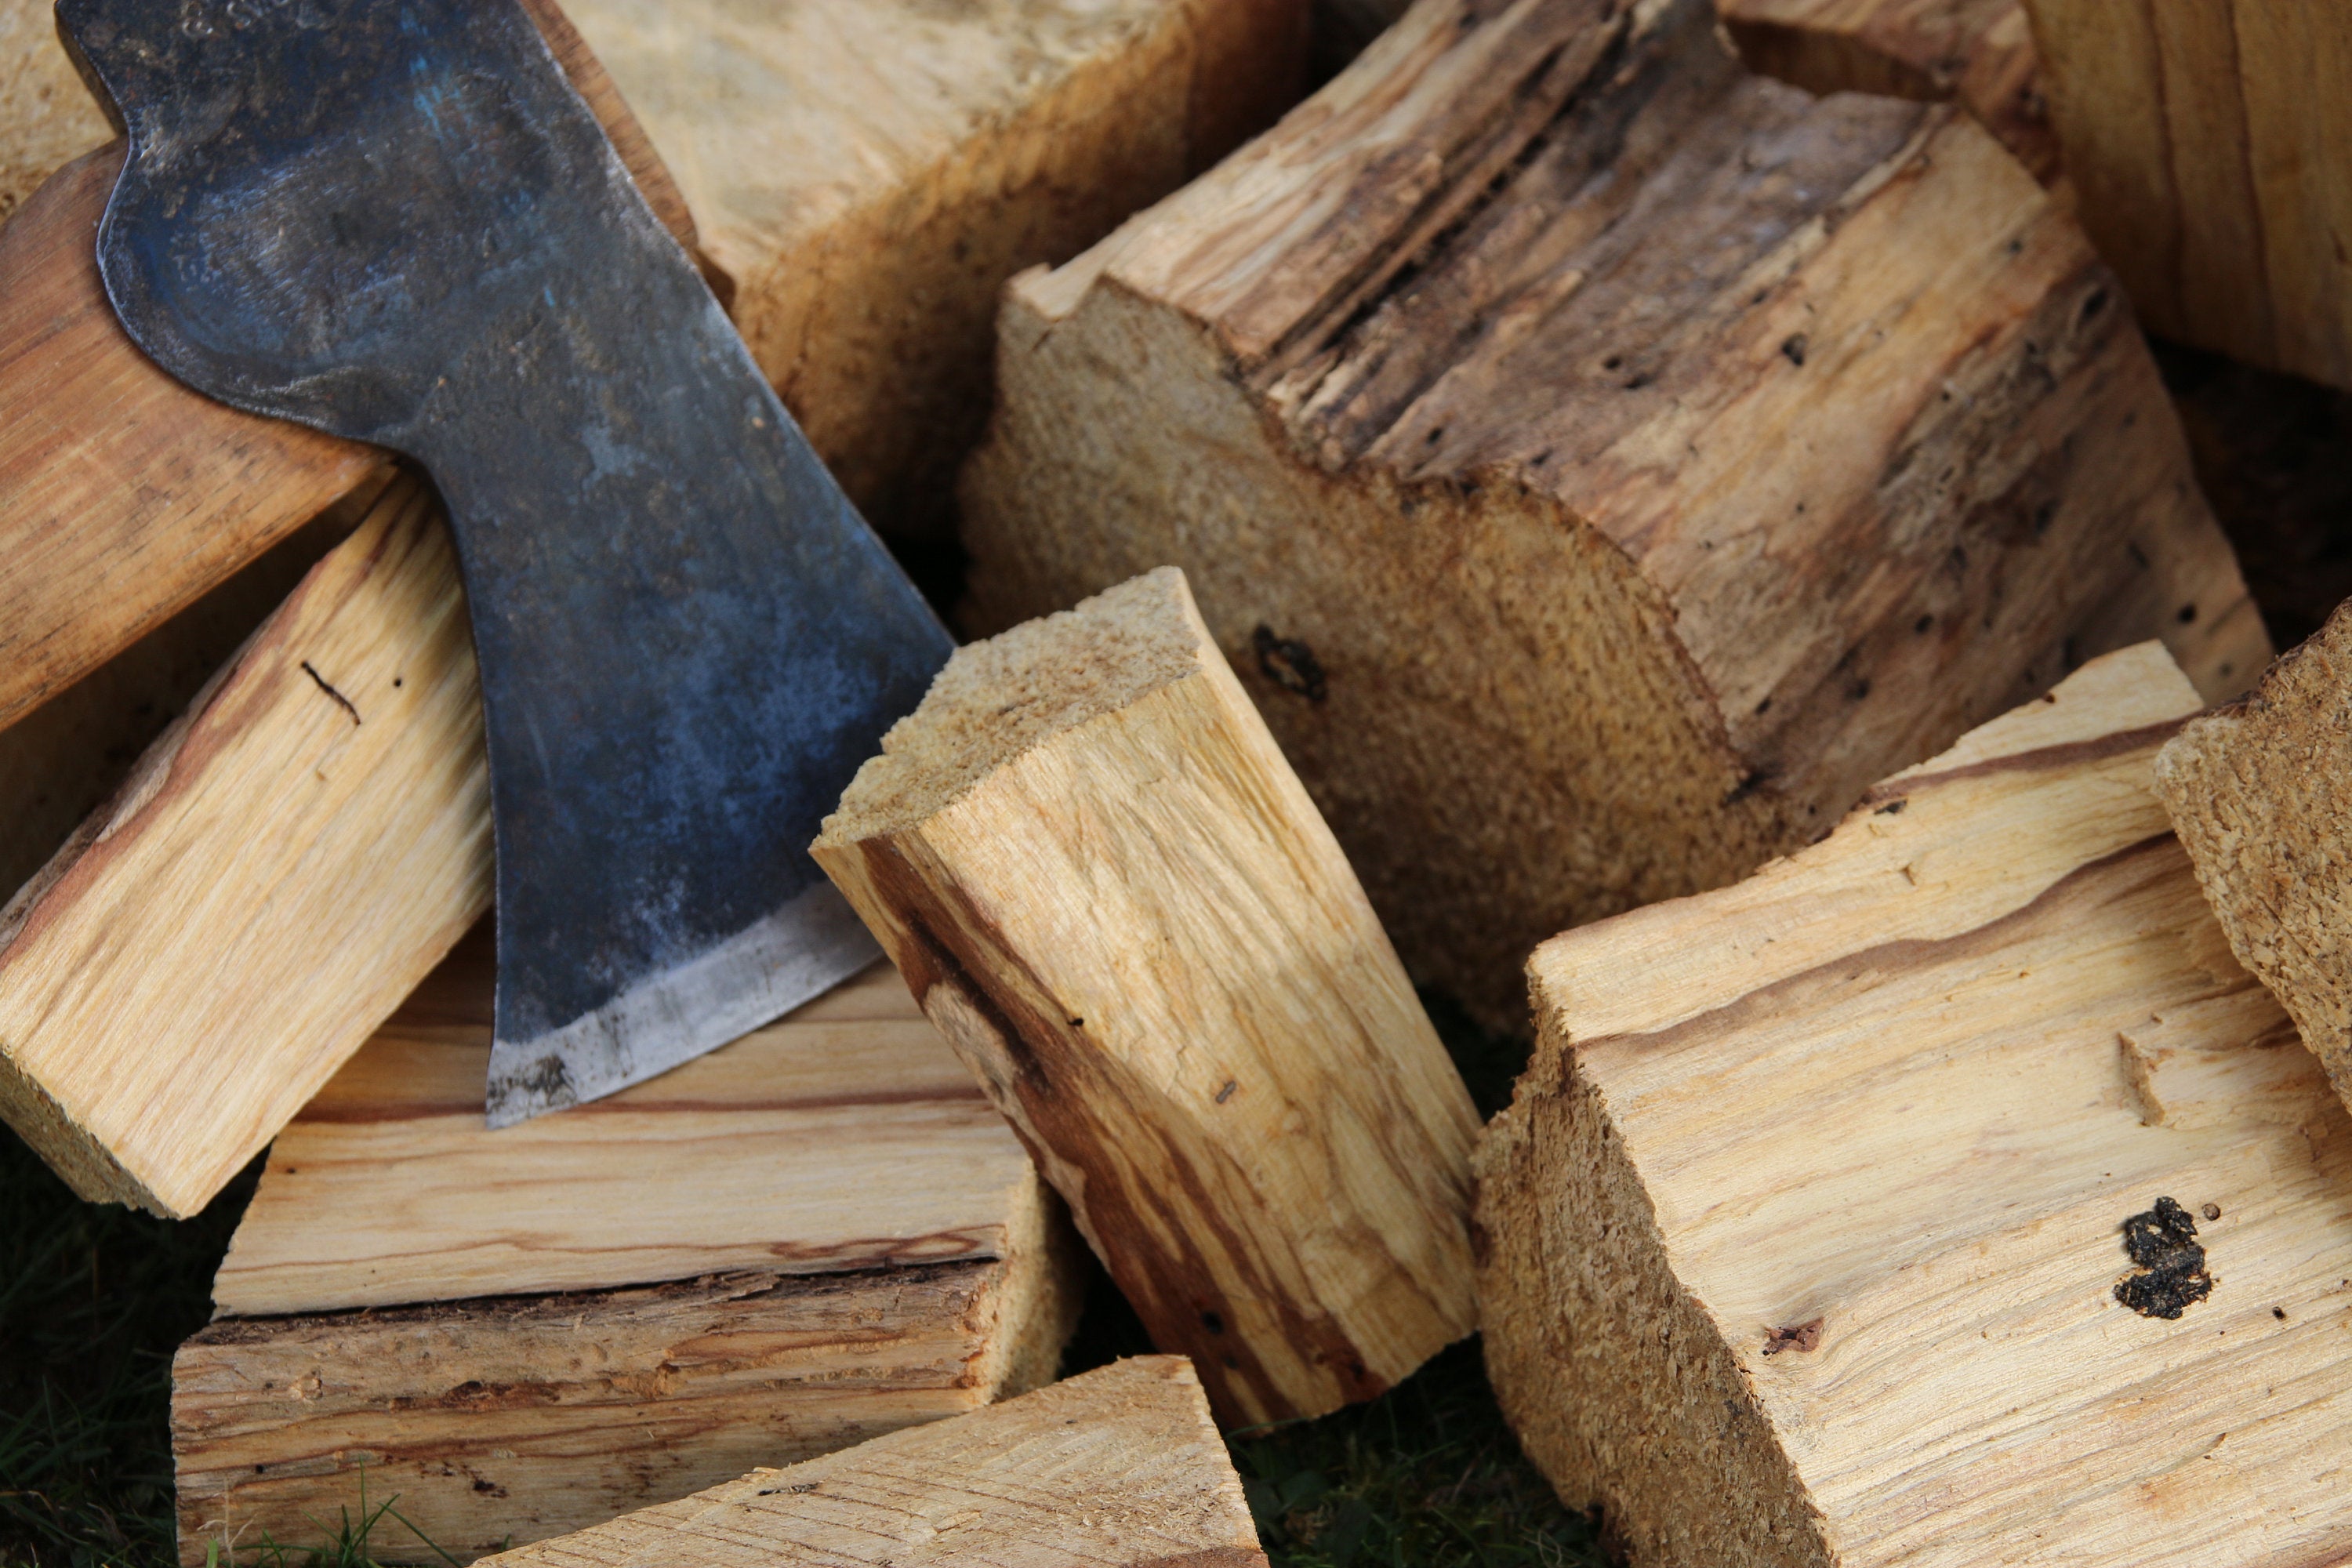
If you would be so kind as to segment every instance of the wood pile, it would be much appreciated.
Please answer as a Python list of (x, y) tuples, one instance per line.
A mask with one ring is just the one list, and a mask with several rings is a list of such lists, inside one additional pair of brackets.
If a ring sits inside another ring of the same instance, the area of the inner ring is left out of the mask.
[[(850, 496), (971, 640), (844, 761), (813, 856), (842, 940), (887, 957), (772, 1023), (627, 1089), (492, 1131), (483, 1114), (491, 1038), (511, 1042), (490, 916), (498, 860), (482, 693), (504, 690), (465, 503), (408, 458), (215, 403), (137, 348), (100, 268), (100, 215), (130, 166), (35, 0), (0, 0), (0, 1115), (83, 1197), (189, 1217), (260, 1170), (171, 1385), (180, 1559), (191, 1568), (268, 1560), (397, 1498), (377, 1560), (530, 1564), (1008, 1562), (1237, 1568), (1267, 1562), (1222, 1436), (1379, 1398), (1472, 1332), (1526, 1457), (1639, 1568), (2045, 1563), (2249, 1568), (2351, 1557), (2352, 1026), (2352, 607), (2277, 660), (2142, 329), (2347, 387), (2349, 31), (2329, 7), (2024, 0), (482, 0), (520, 41), (701, 319), (728, 324)], [(1420, 985), (1533, 1056), (1485, 1129)], [(1124, 1298), (1157, 1355), (1066, 1368), (1089, 1279)], [(759, 764), (787, 774), (814, 741), (781, 733)]]

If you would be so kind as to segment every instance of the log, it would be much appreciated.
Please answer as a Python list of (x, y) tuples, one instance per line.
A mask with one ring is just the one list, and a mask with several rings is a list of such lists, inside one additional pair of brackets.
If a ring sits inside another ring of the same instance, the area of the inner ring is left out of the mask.
[(2352, 614), (2340, 606), (2316, 635), (2278, 659), (2245, 700), (2192, 721), (2161, 752), (2156, 768), (2160, 795), (2236, 959), (2273, 993), (2347, 1103), (2352, 1104), (2352, 908), (2347, 898), (2352, 890), (2352, 762), (2345, 739), (2352, 731)]
[[(984, 419), (991, 314), (997, 285), (1019, 267), (1070, 255), (1269, 120), (1294, 95), (1305, 47), (1305, 0), (1126, 0), (1026, 5), (1005, 0), (945, 16), (925, 0), (745, 15), (720, 1), (580, 0), (570, 8), (651, 127), (652, 143), (548, 0), (533, 10), (664, 219), (701, 254), (763, 367), (855, 498), (886, 521), (937, 512), (945, 478)], [(377, 450), (229, 410), (182, 387), (139, 354), (107, 306), (96, 270), (93, 233), (121, 153), (88, 145), (0, 233), (0, 405), (28, 413), (0, 426), (0, 726), (72, 683), (364, 480), (383, 460)], [(58, 94), (62, 50), (44, 39), (37, 78)], [(662, 164), (684, 169), (699, 230)], [(46, 158), (31, 125), (0, 140)]]
[(2352, 257), (2342, 237), (2352, 233), (2352, 172), (2342, 153), (2352, 136), (2352, 18), (2337, 5), (2271, 4), (2269, 0), (2027, 0), (2055, 126), (2085, 224), (2151, 331), (2274, 369), (2352, 389)]
[(2107, 648), (2161, 635), (2209, 697), (2242, 690), (2269, 657), (2259, 618), (2191, 479), (2176, 419), (2112, 280), (2070, 219), (1978, 125), (1948, 109), (1845, 95), (1822, 100), (1739, 70), (1717, 44), (1704, 5), (1620, 6), (1574, 0), (1498, 7), (1426, 0), (1271, 133), (1066, 267), (1015, 280), (1000, 326), (1001, 407), (964, 479), (973, 630), (1002, 627), (1163, 563), (1186, 570), (1211, 627), (1336, 832), (1415, 977), (1444, 985), (1492, 1028), (1525, 1029), (1518, 966), (1531, 945), (1567, 925), (1726, 881), (1818, 833), (1869, 786)]
[(2059, 174), (2058, 144), (2049, 120), (2022, 0), (1717, 0), (1718, 14), (1747, 65), (1818, 94), (1856, 90), (1927, 101), (1958, 101), (2046, 185)]
[(190, 709), (143, 755), (115, 798), (90, 817), (0, 912), (0, 1113), (83, 1198), (126, 1203), (176, 1218), (194, 1214), (278, 1132), (488, 907), (492, 883), (488, 789), (477, 679), (454, 554), (435, 505), (414, 479), (390, 486), (352, 536), (322, 560)]
[(1089, 1568), (1265, 1568), (1239, 1479), (1209, 1418), (1197, 1377), (1180, 1357), (1127, 1359), (992, 1407), (785, 1468), (758, 1470), (727, 1486), (491, 1560), (509, 1568), (613, 1568), (648, 1562), (722, 1568), (760, 1564), (845, 1564), (1084, 1563)]
[(2093, 661), (2054, 689), (1873, 790), (1827, 839), (1731, 888), (1627, 914), (1549, 942), (1529, 964), (1540, 1044), (1478, 1156), (1481, 1318), (1491, 1379), (1525, 1449), (1570, 1503), (1600, 1503), (1636, 1566), (1731, 1563), (1927, 1568), (1997, 1562), (2212, 1568), (2334, 1560), (2352, 1529), (2352, 1503), (2336, 1479), (2352, 1458), (2352, 1346), (2343, 1306), (2352, 1267), (2352, 1126), (2269, 994), (2233, 962), (2155, 793), (2154, 757), (2200, 698), (2159, 648), (2147, 644)]
[[(352, 540), (265, 628), (189, 724), (221, 744), (158, 743), (134, 789), (137, 858), (113, 813), (97, 815), (17, 898), (18, 922), (0, 919), (0, 1110), (83, 1194), (192, 1214), (274, 1132), (480, 913), (490, 880), (488, 794), (482, 793), (470, 645), (457, 599), (424, 616), (415, 601), (457, 591), (439, 522), (396, 542), (400, 571), (387, 573), (372, 541)], [(890, 244), (1008, 269), (1076, 235), (1037, 216), (1039, 201), (1081, 227), (1181, 178), (1183, 150), (1241, 133), (1266, 86), (1244, 70), (1220, 75), (1170, 104), (1164, 91), (1233, 47), (1297, 6), (1123, 0), (1116, 6), (991, 7), (943, 24), (921, 3), (811, 12), (774, 38), (743, 31), (716, 0), (656, 13), (586, 0), (572, 9), (603, 39), (692, 189), (719, 191), (719, 218), (701, 232), (718, 266), (739, 268), (737, 310), (756, 323), (769, 291), (800, 287), (787, 259), (807, 255), (814, 276)], [(808, 361), (844, 366), (877, 342), (838, 291), (793, 327)], [(369, 719), (365, 767), (314, 781), (320, 751), (362, 744), (334, 737), (324, 689), (299, 671), (306, 658)], [(742, 136), (740, 165), (723, 163), (730, 103), (779, 112), (772, 142)], [(185, 920), (143, 883), (149, 866), (179, 868), (206, 919)], [(938, 109), (949, 100), (880, 69), (955, 80), (957, 110), (914, 134), (910, 97)], [(908, 50), (886, 61), (862, 55), (889, 16)], [(766, 76), (782, 58), (824, 90), (789, 93)], [(387, 681), (415, 669), (437, 672), (435, 704)], [(846, 372), (810, 384), (808, 397), (831, 396), (857, 381)], [(1111, 156), (1111, 145), (1158, 149), (1139, 165)], [(214, 1068), (245, 1074), (252, 1090), (223, 1089)], [(898, 161), (848, 155), (870, 140)], [(686, 45), (712, 36), (733, 40), (727, 53)], [(58, 792), (89, 794), (87, 783), (60, 773)], [(198, 976), (205, 989), (193, 1008), (181, 988)], [(1138, 72), (1153, 79), (1149, 92), (1118, 85)], [(1277, 50), (1252, 56), (1256, 69), (1278, 67)], [(4, 249), (33, 214), (0, 231)], [(175, 1098), (201, 1084), (203, 1107)]]
[(1477, 1122), (1468, 1097), (1337, 845), (1211, 641), (1178, 572), (1162, 569), (1061, 614), (961, 650), (854, 780), (813, 851), (896, 963), (909, 988), (1013, 1125), (1160, 1348), (1193, 1358), (1221, 1421), (1235, 1426), (1321, 1413), (1378, 1394), (1474, 1326), (1465, 1237), (1467, 1153)]
[(84, 87), (68, 57), (57, 43), (53, 5), (47, 0), (0, 0), (0, 224), (59, 167), (108, 140), (113, 134), (102, 111)]
[[(1019, 1146), (891, 974), (879, 969), (711, 1056), (577, 1112), (490, 1133), (479, 1110), (490, 1034), (491, 963), (487, 931), (459, 948), (278, 1140), (214, 1287), (221, 1318), (182, 1347), (173, 1363), (173, 1426), (183, 1561), (201, 1564), (209, 1542), (310, 1544), (343, 1510), (389, 1500), (437, 1546), (463, 1558), (600, 1521), (741, 1474), (963, 1411), (1050, 1379), (1081, 1299), (1075, 1238)], [(388, 1521), (372, 1548), (389, 1562), (441, 1560)]]

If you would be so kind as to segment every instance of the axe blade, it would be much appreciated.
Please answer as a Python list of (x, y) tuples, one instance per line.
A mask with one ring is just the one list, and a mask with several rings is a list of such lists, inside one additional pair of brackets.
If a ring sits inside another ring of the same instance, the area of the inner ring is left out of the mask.
[(497, 845), (499, 973), (488, 1110), (494, 1125), (612, 1092), (736, 1037), (865, 966), (877, 951), (805, 851), (850, 776), (944, 663), (952, 641), (812, 452), (682, 250), (665, 231), (515, 0), (59, 0), (62, 29), (124, 122), (130, 151), (99, 237), (101, 276), (130, 335), (169, 373), (222, 402), (394, 448), (424, 465), (448, 504), (481, 669)]

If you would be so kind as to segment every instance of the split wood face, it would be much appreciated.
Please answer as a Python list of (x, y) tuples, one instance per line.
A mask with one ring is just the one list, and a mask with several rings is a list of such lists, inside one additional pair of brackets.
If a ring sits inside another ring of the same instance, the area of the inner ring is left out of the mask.
[(590, 1524), (779, 1462), (961, 1412), (1050, 1380), (1082, 1299), (1077, 1243), (1022, 1149), (894, 977), (882, 967), (721, 1051), (589, 1109), (492, 1133), (476, 1098), (489, 1042), (488, 943), (477, 938), (457, 952), (280, 1136), (213, 1289), (223, 1317), (182, 1347), (173, 1365), (173, 1425), (183, 1560), (195, 1568), (211, 1542), (313, 1539), (317, 1521), (399, 1494), (399, 1510), (438, 1544), (465, 1558)]
[(2347, 1103), (2352, 1103), (2352, 618), (2340, 607), (2317, 634), (2277, 660), (2246, 700), (2191, 721), (2159, 756), (2156, 773), (2168, 810), (2236, 957), (2274, 993)]
[(724, 1568), (770, 1564), (928, 1568), (976, 1563), (1042, 1568), (1265, 1568), (1242, 1490), (1190, 1365), (1178, 1356), (1129, 1359), (967, 1415), (885, 1437), (782, 1469), (760, 1469), (730, 1485), (489, 1560), (507, 1568), (608, 1568), (655, 1563)]
[(2352, 1352), (2343, 1284), (2352, 1274), (2352, 1126), (2269, 994), (2233, 961), (2155, 795), (2154, 757), (2200, 700), (2162, 651), (2148, 644), (2094, 661), (2053, 691), (1874, 789), (1828, 838), (1731, 888), (1603, 921), (1546, 944), (1532, 964), (1542, 1039), (1513, 1107), (1496, 1121), (1478, 1157), (1481, 1321), (1497, 1394), (1528, 1452), (1571, 1503), (1600, 1503), (1641, 1565), (1758, 1562), (1853, 1568), (2042, 1561), (2136, 1567), (2324, 1562), (2352, 1527), (2352, 1506), (2334, 1479), (2352, 1456)]
[(890, 952), (917, 996), (1021, 1135), (1160, 1349), (1192, 1355), (1222, 1420), (1232, 1425), (1318, 1414), (1381, 1392), (1472, 1326), (1465, 1215), (1475, 1111), (1343, 858), (1198, 620), (1180, 574), (1164, 570), (958, 654), (917, 713), (894, 730), (829, 820), (814, 852)]
[(1533, 944), (1570, 924), (1727, 881), (1819, 833), (1878, 777), (1930, 753), (2099, 651), (2160, 636), (2210, 696), (2243, 689), (2270, 651), (2227, 546), (2195, 489), (2175, 418), (2116, 284), (2069, 217), (1976, 125), (1948, 110), (1849, 95), (1822, 100), (1738, 70), (1701, 5), (1626, 6), (1577, 0), (1496, 8), (1427, 0), (1270, 134), (1068, 266), (1015, 281), (1000, 331), (1000, 412), (964, 482), (975, 626), (1001, 627), (1166, 562), (1184, 567), (1213, 630), (1339, 837), (1409, 963), (1504, 1028), (1524, 1026), (1518, 969)]
[(2220, 0), (2189, 5), (2162, 0), (2026, 0), (2069, 174), (2079, 194), (2083, 219), (2152, 331), (2344, 388), (2352, 386), (2352, 175), (2342, 150), (2352, 142), (2352, 18), (2337, 5)]

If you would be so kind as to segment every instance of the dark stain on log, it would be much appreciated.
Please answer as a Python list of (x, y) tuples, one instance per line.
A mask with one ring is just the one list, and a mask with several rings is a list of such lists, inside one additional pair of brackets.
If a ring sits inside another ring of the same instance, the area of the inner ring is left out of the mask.
[(2127, 1217), (2122, 1224), (2125, 1249), (2137, 1269), (2115, 1284), (2115, 1299), (2141, 1316), (2168, 1320), (2179, 1320), (2187, 1307), (2208, 1299), (2214, 1283), (2206, 1268), (2207, 1252), (2196, 1240), (2198, 1227), (2189, 1213), (2170, 1196), (2159, 1196), (2151, 1209)]
[(1801, 1325), (1766, 1328), (1762, 1354), (1769, 1356), (1787, 1351), (1803, 1353), (1815, 1351), (1820, 1344), (1825, 1322), (1825, 1318), (1817, 1316)]
[(1260, 674), (1281, 688), (1320, 704), (1328, 694), (1325, 672), (1307, 644), (1300, 640), (1278, 637), (1268, 626), (1261, 623), (1253, 633), (1253, 647)]

